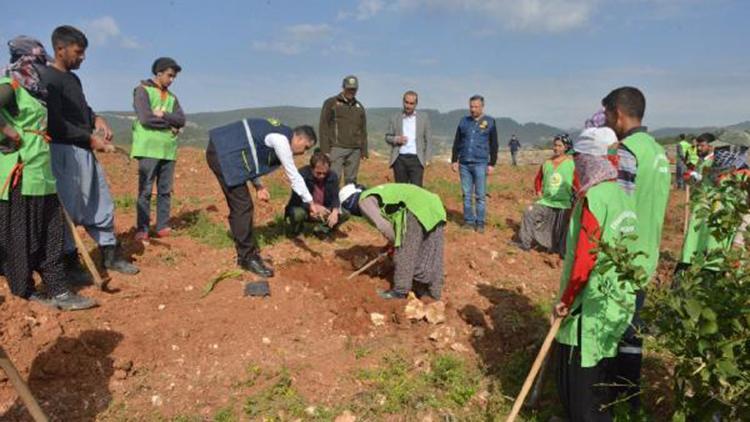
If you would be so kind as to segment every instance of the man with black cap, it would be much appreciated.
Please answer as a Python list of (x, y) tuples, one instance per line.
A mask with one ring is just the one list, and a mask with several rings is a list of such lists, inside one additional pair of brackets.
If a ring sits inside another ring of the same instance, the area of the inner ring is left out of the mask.
[[(73, 71), (79, 68), (84, 59), (88, 42), (86, 36), (78, 29), (65, 25), (55, 29), (51, 37), (54, 50), (54, 63), (42, 71), (42, 79), (47, 89), (48, 129), (50, 137), (51, 167), (55, 177), (59, 199), (75, 224), (83, 226), (100, 247), (104, 267), (109, 270), (131, 275), (139, 272), (138, 268), (123, 258), (119, 253), (114, 228), (114, 205), (103, 169), (93, 151), (114, 152), (115, 148), (112, 142), (113, 134), (109, 125), (103, 117), (94, 113), (86, 101), (80, 80)], [(66, 229), (64, 252), (67, 278), (81, 284), (90, 281), (90, 276), (80, 267), (72, 234)]]
[(322, 107), (319, 124), (320, 146), (322, 152), (329, 154), (332, 162), (332, 169), (345, 184), (356, 183), (360, 159), (368, 159), (367, 130), (365, 108), (356, 98), (358, 87), (358, 80), (356, 76), (351, 75), (344, 78), (341, 93), (326, 100)]
[(131, 156), (139, 160), (139, 174), (136, 231), (135, 240), (145, 241), (149, 239), (150, 202), (154, 180), (157, 184), (157, 206), (156, 237), (168, 237), (171, 231), (168, 224), (177, 150), (177, 136), (180, 130), (185, 124), (185, 116), (177, 99), (169, 88), (182, 68), (170, 57), (160, 57), (152, 65), (153, 78), (143, 81), (135, 88), (133, 105), (137, 118), (133, 124)]

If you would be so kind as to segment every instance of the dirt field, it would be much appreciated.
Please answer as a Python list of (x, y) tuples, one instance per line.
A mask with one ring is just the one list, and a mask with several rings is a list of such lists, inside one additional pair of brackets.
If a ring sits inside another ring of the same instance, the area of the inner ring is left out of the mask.
[[(517, 227), (523, 207), (531, 201), (535, 165), (527, 164), (514, 169), (502, 163), (489, 180), (488, 231), (482, 235), (459, 229), (462, 214), (458, 178), (443, 161), (426, 169), (427, 187), (442, 196), (450, 218), (446, 233), (445, 323), (438, 325), (406, 320), (403, 301), (386, 302), (377, 297), (375, 289), (388, 287), (390, 264), (383, 263), (351, 281), (345, 276), (381, 251), (386, 241), (363, 221), (357, 218), (343, 226), (343, 234), (333, 242), (307, 237), (295, 242), (282, 237), (278, 222), (289, 194), (280, 171), (270, 177), (272, 203), (256, 205), (256, 222), (263, 246), (262, 255), (272, 260), (277, 275), (270, 280), (272, 295), (264, 299), (243, 297), (243, 282), (256, 279), (250, 274), (220, 282), (205, 298), (202, 291), (211, 278), (234, 268), (234, 251), (226, 235), (226, 204), (200, 150), (185, 149), (180, 151), (173, 204), (174, 236), (143, 247), (133, 241), (137, 164), (118, 156), (101, 156), (118, 206), (115, 225), (125, 249), (142, 271), (135, 277), (112, 274), (106, 293), (89, 286), (80, 293), (96, 298), (101, 306), (92, 310), (64, 314), (13, 298), (5, 283), (0, 283), (1, 342), (49, 416), (58, 421), (122, 420), (252, 420), (262, 418), (247, 409), (247, 397), (258, 397), (285, 379), (297, 405), (304, 400), (303, 416), (285, 409), (272, 415), (280, 420), (329, 419), (313, 407), (331, 409), (333, 417), (349, 409), (362, 420), (435, 420), (449, 414), (460, 420), (506, 412), (546, 329), (546, 311), (556, 292), (560, 269), (557, 257), (535, 251), (523, 253), (507, 244)], [(456, 357), (482, 374), (478, 389), (465, 406), (412, 408), (408, 404), (393, 411), (362, 413), (357, 410), (374, 384), (358, 374), (383, 364), (383, 359), (395, 354), (407, 359), (409, 370), (416, 371), (433, 356), (445, 353)], [(0, 420), (30, 420), (7, 379), (0, 380)], [(682, 198), (673, 198), (663, 247), (672, 251), (680, 244)], [(383, 158), (374, 157), (363, 165), (361, 181), (370, 186), (388, 181), (392, 177)], [(555, 412), (554, 390), (549, 386), (541, 413), (530, 412), (525, 416), (538, 419)], [(450, 334), (436, 342), (429, 338), (437, 328)], [(372, 313), (383, 314), (385, 324), (377, 326), (372, 322)], [(525, 162), (540, 162), (539, 152), (523, 156)]]

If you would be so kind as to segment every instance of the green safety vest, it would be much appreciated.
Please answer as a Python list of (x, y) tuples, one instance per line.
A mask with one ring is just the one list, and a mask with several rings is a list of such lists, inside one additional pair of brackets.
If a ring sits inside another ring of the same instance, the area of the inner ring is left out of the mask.
[[(394, 246), (399, 247), (401, 243), (402, 237), (406, 230), (406, 210), (410, 211), (424, 228), (428, 232), (440, 223), (446, 221), (446, 211), (439, 196), (420, 187), (412, 184), (396, 183), (390, 183), (374, 187), (361, 193), (360, 200), (372, 195), (378, 196), (382, 205), (380, 213), (394, 225), (395, 239)], [(398, 205), (404, 204), (395, 211), (389, 205)]]
[(542, 197), (536, 203), (552, 208), (567, 209), (571, 208), (573, 193), (573, 184), (575, 165), (573, 159), (567, 159), (559, 163), (556, 168), (552, 160), (548, 160), (543, 164), (542, 169), (543, 176)]
[(687, 141), (684, 140), (679, 143), (681, 147), (682, 152), (684, 161), (688, 164), (694, 166), (698, 164), (699, 160), (697, 149), (694, 145)]
[[(635, 287), (619, 281), (617, 272), (613, 269), (601, 276), (597, 271), (602, 261), (601, 252), (587, 283), (574, 300), (568, 316), (563, 320), (556, 338), (559, 343), (581, 347), (581, 367), (593, 367), (603, 358), (616, 356), (618, 352), (618, 345), (630, 323), (635, 311)], [(636, 214), (633, 198), (625, 193), (616, 182), (608, 181), (591, 187), (585, 195), (588, 207), (598, 222), (601, 230), (600, 242), (613, 243), (623, 235), (633, 233), (639, 221)], [(567, 246), (560, 284), (560, 297), (567, 287), (573, 265), (580, 230), (583, 200), (578, 200), (573, 210), (568, 231)], [(580, 324), (580, 345), (578, 335), (579, 331)]]
[[(175, 160), (177, 151), (177, 135), (170, 129), (155, 129), (144, 127), (136, 117), (133, 124), (131, 158), (149, 158), (169, 160)], [(173, 94), (167, 90), (162, 90), (156, 87), (143, 85), (143, 87), (148, 94), (150, 105), (152, 111), (160, 110), (170, 114), (173, 110), (175, 102), (175, 98)]]
[(17, 82), (6, 77), (0, 78), (0, 84), (9, 84), (13, 88), (19, 115), (13, 116), (5, 109), (0, 109), (0, 114), (10, 126), (18, 132), (21, 138), (21, 145), (18, 151), (6, 154), (0, 154), (0, 185), (3, 189), (0, 193), (0, 200), (7, 200), (18, 169), (21, 168), (21, 194), (28, 196), (44, 196), (56, 193), (56, 182), (52, 172), (50, 161), (50, 149), (46, 139), (47, 119), (47, 108), (42, 104)]
[(637, 250), (644, 252), (646, 256), (641, 256), (636, 259), (635, 264), (642, 266), (650, 277), (655, 273), (659, 257), (661, 238), (667, 204), (670, 192), (671, 178), (669, 162), (663, 148), (656, 142), (652, 136), (644, 132), (638, 132), (625, 139), (622, 143), (635, 155), (637, 162), (637, 167), (635, 183), (635, 204), (639, 225), (637, 245)]
[[(731, 245), (734, 239), (734, 235), (727, 239), (721, 240), (716, 239), (712, 234), (707, 222), (703, 219), (696, 216), (695, 205), (691, 203), (691, 213), (689, 218), (688, 227), (683, 242), (680, 260), (681, 263), (687, 264), (691, 264), (696, 254), (704, 254), (711, 251), (719, 249), (728, 249)], [(717, 185), (710, 176), (710, 170), (713, 163), (712, 159), (701, 160), (698, 170), (704, 176), (701, 183), (703, 189), (715, 189)], [(748, 177), (743, 173), (739, 173), (736, 177)]]

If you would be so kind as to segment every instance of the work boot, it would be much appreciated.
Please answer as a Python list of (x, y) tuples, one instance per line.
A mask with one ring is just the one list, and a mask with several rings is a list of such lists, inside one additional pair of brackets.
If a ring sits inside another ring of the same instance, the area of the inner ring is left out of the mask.
[(485, 228), (484, 225), (478, 225), (475, 227), (475, 231), (480, 234), (483, 234), (485, 232)]
[(81, 265), (77, 252), (66, 254), (62, 257), (65, 276), (67, 281), (71, 285), (78, 286), (89, 285), (93, 283), (93, 276)]
[(132, 275), (139, 273), (139, 269), (135, 265), (125, 260), (119, 253), (117, 245), (107, 245), (105, 246), (100, 246), (103, 259), (103, 266), (108, 270), (112, 270), (123, 274)]
[(272, 269), (265, 264), (262, 259), (258, 254), (254, 254), (247, 258), (237, 260), (239, 265), (243, 269), (254, 273), (263, 277), (273, 277), (274, 273)]
[(30, 301), (34, 301), (49, 307), (66, 311), (82, 310), (92, 308), (98, 306), (98, 304), (95, 300), (77, 294), (70, 291), (65, 292), (52, 297), (44, 296), (35, 292), (29, 298)]

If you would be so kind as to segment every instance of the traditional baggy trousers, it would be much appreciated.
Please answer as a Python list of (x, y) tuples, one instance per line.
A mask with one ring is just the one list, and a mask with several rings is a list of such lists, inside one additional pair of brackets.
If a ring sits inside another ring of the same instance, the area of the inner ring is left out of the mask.
[[(89, 234), (99, 246), (111, 246), (116, 245), (116, 239), (114, 231), (114, 206), (103, 169), (92, 151), (73, 145), (59, 144), (52, 142), (50, 146), (52, 171), (55, 177), (58, 194), (61, 203), (75, 224), (83, 226)], [(65, 233), (64, 254), (71, 254), (75, 252), (76, 248), (72, 234), (65, 225)]]
[(35, 291), (32, 275), (35, 271), (39, 273), (49, 295), (55, 296), (66, 291), (62, 258), (64, 230), (63, 218), (57, 195), (33, 196), (25, 196), (21, 194), (21, 184), (14, 187), (8, 186), (10, 190), (8, 201), (0, 201), (0, 264), (11, 291), (14, 295), (27, 298)]
[(527, 249), (531, 248), (535, 242), (548, 251), (554, 253), (564, 256), (567, 230), (570, 213), (569, 209), (554, 208), (538, 204), (533, 204), (524, 211), (522, 222), (519, 232), (519, 240), (523, 247)]

